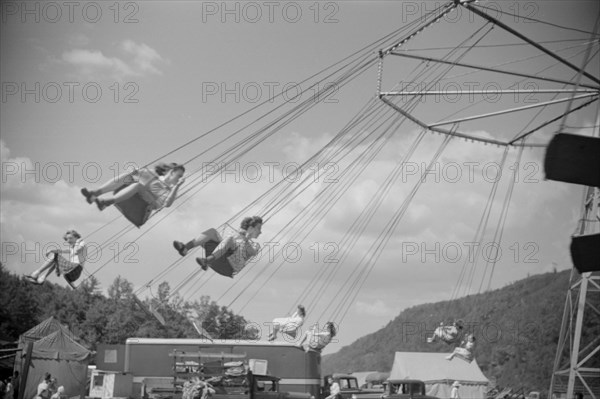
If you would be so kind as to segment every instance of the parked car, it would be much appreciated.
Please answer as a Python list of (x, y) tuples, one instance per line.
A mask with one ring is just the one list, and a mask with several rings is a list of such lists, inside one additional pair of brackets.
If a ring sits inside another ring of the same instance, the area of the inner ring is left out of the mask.
[(407, 379), (403, 380), (392, 380), (388, 379), (384, 385), (384, 393), (376, 393), (360, 392), (352, 395), (351, 399), (429, 399), (437, 399), (437, 397), (427, 395), (426, 392), (425, 383), (420, 380), (411, 380)]
[(332, 377), (334, 381), (338, 383), (340, 387), (340, 394), (343, 399), (350, 399), (352, 395), (357, 394), (362, 392), (358, 385), (358, 381), (356, 377), (348, 374), (334, 373), (336, 374), (325, 376), (324, 379), (324, 390), (321, 396), (323, 398), (327, 396), (328, 392), (327, 381), (329, 377)]

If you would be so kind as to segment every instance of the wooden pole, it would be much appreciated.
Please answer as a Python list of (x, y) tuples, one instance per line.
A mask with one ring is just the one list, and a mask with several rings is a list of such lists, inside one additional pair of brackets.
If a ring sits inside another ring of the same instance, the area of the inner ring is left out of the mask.
[(27, 386), (28, 373), (30, 366), (33, 346), (33, 342), (27, 342), (24, 357), (24, 362), (22, 363), (20, 379), (18, 399), (23, 399), (25, 390)]

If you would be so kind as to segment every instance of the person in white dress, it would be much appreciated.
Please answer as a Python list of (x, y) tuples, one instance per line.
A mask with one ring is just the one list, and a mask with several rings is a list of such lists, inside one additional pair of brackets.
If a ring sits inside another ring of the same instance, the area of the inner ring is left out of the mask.
[[(175, 199), (179, 188), (186, 181), (183, 177), (186, 168), (183, 165), (175, 163), (160, 163), (155, 166), (153, 174), (150, 170), (144, 168), (128, 173), (123, 174), (108, 182), (95, 190), (90, 190), (82, 187), (81, 192), (89, 203), (96, 203), (97, 207), (102, 211), (107, 207), (124, 201), (138, 194), (154, 209), (158, 209), (171, 206)], [(105, 194), (109, 194), (102, 197)]]
[(279, 318), (275, 318), (272, 323), (273, 323), (273, 330), (269, 336), (269, 341), (272, 341), (276, 339), (279, 332), (281, 332), (291, 336), (295, 339), (297, 332), (303, 324), (306, 314), (305, 308), (301, 305), (298, 305), (297, 309), (292, 316), (288, 317)]
[(463, 324), (461, 320), (457, 320), (452, 323), (452, 325), (446, 326), (442, 323), (436, 329), (431, 337), (427, 338), (427, 343), (432, 343), (439, 339), (449, 344), (456, 342), (459, 337), (461, 333), (463, 328)]
[[(68, 230), (62, 238), (69, 244), (69, 249), (53, 249), (46, 254), (46, 262), (38, 269), (29, 275), (24, 276), (26, 280), (32, 283), (40, 285), (44, 283), (50, 273), (54, 271), (59, 275), (64, 274), (69, 284), (73, 286), (72, 284), (79, 276), (87, 258), (87, 247), (80, 234), (74, 230)], [(68, 254), (68, 259), (62, 256), (61, 254)]]
[(328, 378), (329, 388), (329, 392), (330, 394), (324, 399), (340, 399), (339, 397), (341, 389), (340, 388), (339, 384), (331, 377)]
[(466, 341), (461, 342), (461, 346), (454, 349), (453, 353), (445, 358), (450, 361), (455, 357), (459, 358), (469, 363), (473, 362), (474, 356), (475, 342), (475, 338), (472, 334), (468, 334)]
[(455, 381), (452, 386), (451, 392), (450, 399), (460, 399), (459, 391), (459, 387), (462, 385), (457, 381)]
[(337, 331), (333, 322), (327, 322), (325, 325), (323, 330), (319, 330), (317, 325), (310, 329), (311, 330), (306, 331), (302, 339), (299, 343), (298, 346), (303, 349), (307, 352), (311, 351), (320, 352), (326, 345), (330, 343), (332, 339), (337, 335)]

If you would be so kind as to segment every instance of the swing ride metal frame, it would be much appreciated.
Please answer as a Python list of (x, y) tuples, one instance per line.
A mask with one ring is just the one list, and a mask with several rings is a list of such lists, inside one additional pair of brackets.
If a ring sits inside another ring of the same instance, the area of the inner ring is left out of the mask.
[[(421, 90), (382, 91), (383, 64), (385, 56), (391, 55), (431, 62), (493, 72), (503, 74), (523, 77), (569, 85), (573, 85), (573, 82), (559, 79), (483, 66), (403, 53), (398, 48), (428, 27), (437, 22), (444, 16), (455, 8), (460, 5), (523, 40), (563, 64), (595, 82), (600, 83), (599, 79), (572, 64), (567, 60), (528, 38), (494, 18), (469, 5), (473, 1), (455, 1), (437, 16), (401, 41), (385, 50), (379, 51), (379, 60), (377, 86), (377, 95), (379, 99), (414, 123), (425, 129), (442, 134), (450, 134), (463, 139), (501, 146), (507, 146), (546, 147), (546, 144), (525, 144), (519, 141), (550, 123), (562, 118), (571, 113), (597, 101), (600, 97), (600, 87), (577, 82), (575, 89), (526, 89), (512, 90), (508, 89), (470, 90), (469, 95), (524, 94), (531, 94), (570, 93), (571, 97), (542, 102), (488, 113), (432, 123), (428, 123), (421, 120), (391, 101), (388, 97), (413, 97), (450, 95), (462, 93), (458, 91)], [(462, 132), (457, 129), (447, 130), (438, 127), (444, 125), (454, 125), (463, 122), (522, 111), (539, 107), (577, 100), (589, 97), (589, 101), (573, 109), (569, 106), (565, 112), (558, 117), (542, 124), (508, 142), (478, 137)]]
[[(534, 146), (545, 147), (545, 144), (524, 144), (522, 139), (547, 125), (560, 119), (566, 120), (567, 115), (599, 100), (600, 87), (580, 82), (581, 77), (585, 76), (595, 83), (600, 83), (600, 79), (586, 72), (585, 64), (580, 68), (561, 57), (496, 19), (465, 2), (456, 0), (451, 4), (441, 14), (401, 41), (385, 50), (379, 51), (379, 60), (377, 86), (377, 95), (381, 101), (414, 123), (429, 131), (456, 136), (464, 139), (502, 146)], [(561, 93), (572, 94), (569, 98), (555, 100), (478, 115), (433, 123), (425, 123), (390, 100), (394, 97), (402, 96), (409, 98), (452, 94), (452, 92), (411, 87), (410, 90), (392, 91), (382, 91), (383, 62), (386, 55), (391, 55), (431, 62), (456, 66), (571, 85), (571, 89), (502, 90), (474, 91), (470, 94)], [(576, 84), (575, 82), (482, 66), (408, 54), (398, 50), (399, 47), (427, 27), (434, 23), (458, 5), (462, 6), (534, 47), (578, 73)], [(597, 399), (600, 386), (600, 368), (589, 366), (590, 360), (600, 355), (600, 337), (585, 337), (582, 333), (586, 318), (600, 317), (600, 310), (588, 294), (596, 295), (600, 294), (600, 272), (589, 272), (580, 274), (573, 268), (571, 274), (570, 284), (566, 299), (560, 333), (549, 391), (549, 398), (564, 397), (568, 399), (574, 398), (574, 394), (583, 390), (593, 399)], [(508, 142), (477, 137), (458, 131), (458, 123), (515, 112), (563, 102), (569, 102), (565, 112), (550, 121), (546, 122)], [(578, 234), (594, 234), (600, 231), (600, 216), (598, 209), (600, 198), (600, 189), (588, 187), (582, 213), (581, 225)], [(571, 107), (572, 101), (588, 97), (589, 101), (576, 107)], [(452, 130), (440, 128), (441, 125), (454, 125)], [(586, 63), (590, 52), (585, 57)], [(594, 35), (598, 31), (596, 25)], [(587, 223), (591, 219), (594, 223)]]
[[(600, 272), (590, 272), (579, 274), (573, 267), (565, 303), (560, 333), (549, 392), (549, 397), (558, 396), (565, 392), (568, 399), (574, 398), (574, 392), (584, 390), (594, 399), (596, 399), (600, 385), (600, 367), (586, 367), (591, 360), (600, 353), (600, 337), (583, 337), (582, 331), (585, 320), (594, 317), (600, 317), (600, 310), (590, 294), (600, 296)], [(599, 233), (598, 207), (600, 200), (600, 189), (587, 186), (585, 195), (580, 228), (577, 234), (581, 235)], [(589, 219), (597, 223), (588, 223)]]
[[(522, 89), (517, 91), (511, 90), (495, 91), (486, 89), (484, 94), (505, 93), (531, 93), (566, 94), (570, 92), (574, 96), (587, 97), (584, 104), (568, 109), (556, 118), (546, 122), (528, 131), (509, 141), (504, 141), (482, 138), (473, 136), (465, 132), (458, 131), (458, 123), (464, 122), (468, 120), (476, 119), (525, 110), (526, 109), (550, 104), (554, 104), (569, 100), (556, 100), (533, 106), (529, 105), (525, 107), (502, 111), (443, 122), (429, 123), (424, 122), (418, 119), (407, 110), (398, 106), (393, 102), (394, 96), (400, 95), (413, 96), (435, 95), (435, 92), (382, 92), (381, 87), (381, 79), (383, 71), (383, 58), (388, 55), (407, 57), (406, 54), (399, 50), (399, 47), (429, 26), (438, 21), (449, 12), (460, 5), (470, 9), (469, 2), (453, 1), (442, 7), (441, 14), (435, 17), (399, 42), (391, 42), (391, 46), (380, 45), (374, 46), (368, 49), (369, 53), (365, 55), (366, 61), (360, 56), (350, 71), (346, 71), (335, 81), (341, 83), (338, 85), (333, 85), (329, 87), (341, 87), (348, 81), (361, 73), (368, 68), (377, 65), (377, 59), (372, 52), (376, 49), (382, 47), (386, 49), (379, 51), (379, 55), (378, 88), (377, 92), (379, 99), (410, 121), (414, 122), (426, 130), (441, 133), (449, 136), (501, 146), (504, 146), (506, 150), (510, 147), (521, 147), (520, 150), (524, 147), (544, 147), (546, 144), (525, 144), (523, 139), (534, 132), (572, 112), (576, 111), (587, 105), (597, 101), (600, 90), (596, 86), (588, 84), (578, 84), (576, 88), (572, 90), (555, 89), (529, 90)], [(399, 222), (419, 187), (418, 182), (407, 198), (398, 209), (393, 219), (388, 224), (380, 237), (371, 247), (367, 255), (370, 255), (364, 258), (357, 265), (356, 270), (361, 270), (355, 274), (349, 274), (344, 286), (348, 287), (343, 295), (339, 295), (338, 304), (323, 311), (323, 315), (333, 309), (329, 319), (341, 323), (365, 281), (382, 251), (387, 241)], [(313, 106), (316, 101), (310, 100), (305, 103), (301, 103), (302, 107), (296, 106), (291, 110), (284, 113), (273, 121), (269, 121), (267, 125), (254, 133), (249, 138), (245, 138), (242, 142), (246, 146), (235, 145), (236, 151), (229, 155), (229, 150), (223, 153), (222, 158), (230, 161), (235, 159), (253, 148), (283, 126), (284, 126), (299, 115), (300, 111), (304, 112), (308, 108)], [(296, 234), (299, 239), (293, 239), (294, 242), (301, 242), (312, 229), (318, 220), (317, 215), (321, 218), (331, 209), (331, 205), (337, 201), (343, 192), (342, 190), (336, 191), (331, 190), (329, 191), (324, 190), (321, 192), (331, 196), (314, 197), (317, 201), (312, 202), (305, 208), (311, 212), (307, 212), (311, 219), (302, 219), (298, 217), (298, 223), (294, 217), (291, 224), (295, 223), (302, 226)], [(277, 193), (277, 198), (281, 197), (285, 200), (280, 200), (276, 201), (268, 196), (262, 196), (258, 199), (266, 201), (269, 198), (269, 202), (265, 208), (265, 212), (260, 212), (261, 215), (267, 215), (271, 217), (282, 209), (282, 204), (289, 203), (291, 199), (298, 195), (305, 189), (290, 189), (288, 192), (287, 185), (282, 185), (277, 187), (277, 191), (271, 189), (268, 193)], [(261, 271), (251, 278), (243, 279), (237, 279), (233, 285), (223, 294), (219, 301), (226, 295), (235, 284), (242, 282), (245, 286), (227, 307), (231, 307), (246, 290), (251, 285), (257, 292), (265, 285), (284, 262), (282, 261), (262, 283), (262, 285), (256, 283), (259, 275), (264, 274), (267, 269), (268, 265), (265, 265)], [(370, 114), (365, 111), (364, 115), (361, 113), (339, 132), (339, 136), (331, 140), (332, 146), (338, 144), (338, 139), (343, 137), (349, 131), (357, 126), (363, 126), (362, 123), (370, 127), (376, 123), (365, 116), (376, 118), (376, 113)], [(561, 80), (531, 75), (497, 69), (493, 69), (494, 72), (538, 79), (573, 85), (573, 82), (566, 82)], [(303, 165), (309, 165), (316, 160), (325, 159), (343, 159), (347, 152), (340, 151), (340, 153), (329, 154), (325, 157), (325, 151), (316, 154)], [(360, 162), (354, 162), (351, 168), (346, 169), (354, 172), (354, 166), (358, 170), (360, 165), (367, 165), (371, 160), (371, 152), (363, 152), (359, 158)], [(145, 289), (148, 287), (161, 276), (172, 270), (181, 263), (183, 258), (178, 258), (163, 270), (160, 275), (154, 278), (146, 285), (141, 289)], [(173, 296), (184, 286), (194, 280), (194, 283), (198, 281), (195, 272), (184, 279), (172, 292)], [(360, 221), (352, 232), (362, 231), (366, 228), (368, 219), (373, 215), (365, 211), (364, 218), (356, 219)], [(323, 268), (323, 273), (327, 270), (328, 276), (322, 279), (324, 283), (323, 287), (327, 287), (332, 280), (339, 269), (327, 268)], [(362, 142), (362, 138), (357, 134), (349, 143), (345, 143), (344, 151), (349, 151), (354, 149)], [(392, 135), (394, 126), (396, 122), (390, 118), (390, 124), (378, 137), (385, 138)], [(374, 154), (376, 154), (380, 145), (382, 147), (385, 142), (382, 139), (381, 144), (374, 141), (368, 148)], [(356, 242), (360, 234), (348, 234), (347, 239), (345, 235), (343, 242), (348, 243)], [(453, 65), (470, 68), (484, 69), (484, 67), (471, 64), (466, 64), (450, 63)], [(209, 181), (219, 175), (215, 173), (197, 179), (197, 181)], [(199, 287), (194, 287), (192, 283), (186, 287), (190, 290), (195, 289), (197, 293), (210, 278), (209, 276)], [(430, 162), (430, 165), (434, 164), (447, 143), (445, 143)], [(327, 290), (321, 289), (318, 295), (314, 295), (315, 304)], [(238, 217), (254, 204), (250, 204), (236, 215), (229, 220), (232, 220)], [(338, 184), (336, 185), (330, 185), (327, 187), (350, 187), (350, 184)], [(440, 60), (428, 59), (428, 62), (437, 62), (449, 64), (444, 60)], [(373, 130), (379, 133), (378, 128), (384, 129), (384, 121)], [(188, 190), (193, 196), (199, 189), (193, 188)], [(180, 201), (170, 212), (174, 212), (184, 201)], [(376, 210), (379, 203), (374, 201), (371, 209)], [(350, 175), (353, 179), (353, 174), (348, 173), (348, 175), (341, 174), (339, 178), (345, 178)], [(389, 189), (389, 188), (382, 185), (382, 193)], [(284, 234), (291, 230), (282, 230), (279, 234)], [(325, 165), (325, 162), (315, 162), (319, 165)], [(393, 179), (394, 175), (390, 174), (390, 183)], [(372, 98), (373, 103), (378, 102), (376, 98)], [(303, 303), (305, 300), (299, 300), (295, 303)], [(382, 110), (386, 106), (381, 106), (377, 111)], [(306, 289), (303, 295), (309, 296)], [(340, 180), (351, 182), (350, 176), (347, 180)], [(319, 209), (318, 214), (315, 210), (313, 214), (313, 209)], [(197, 155), (189, 161), (187, 163), (197, 158)], [(157, 222), (148, 228), (149, 229), (155, 226)], [(388, 135), (387, 130), (389, 128), (391, 133)], [(323, 203), (327, 206), (318, 207)], [(557, 56), (552, 55), (552, 58), (557, 59)], [(452, 94), (446, 91), (442, 94)], [(449, 141), (451, 137), (444, 137)], [(342, 252), (346, 256), (348, 251)], [(451, 126), (441, 127), (445, 124)], [(371, 130), (364, 128), (365, 132)], [(563, 59), (558, 56), (560, 62)], [(398, 121), (404, 118), (398, 117)], [(347, 245), (348, 249), (353, 245)], [(549, 51), (544, 49), (545, 54)], [(414, 142), (418, 144), (419, 139)], [(399, 166), (398, 171), (402, 171)], [(305, 237), (300, 237), (301, 233)], [(319, 278), (319, 273), (315, 277)], [(319, 287), (315, 283), (314, 287)], [(251, 303), (248, 300), (246, 304)], [(596, 351), (589, 356), (598, 352)], [(579, 371), (584, 372), (581, 368)], [(417, 57), (411, 55), (412, 58)], [(234, 137), (233, 133), (230, 137)], [(406, 159), (410, 159), (407, 155)], [(429, 166), (425, 173), (429, 170)], [(319, 320), (323, 318), (319, 316)], [(251, 299), (256, 295), (255, 293)]]

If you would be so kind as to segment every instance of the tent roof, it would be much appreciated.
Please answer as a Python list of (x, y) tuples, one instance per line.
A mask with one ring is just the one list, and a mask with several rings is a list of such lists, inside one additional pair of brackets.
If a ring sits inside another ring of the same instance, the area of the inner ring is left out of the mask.
[(366, 378), (365, 378), (367, 382), (376, 381), (383, 381), (387, 380), (390, 376), (390, 372), (374, 372), (366, 376)]
[(53, 317), (48, 318), (21, 335), (19, 338), (19, 344), (36, 341), (53, 333), (59, 330), (63, 330), (66, 334), (72, 338), (74, 337), (72, 332), (68, 328), (64, 326), (56, 319), (52, 316)]
[(351, 375), (357, 378), (357, 381), (359, 386), (363, 385), (366, 381), (366, 377), (370, 374), (372, 374), (376, 372), (377, 371), (359, 371), (357, 372), (352, 372)]
[(417, 379), (425, 382), (446, 381), (452, 382), (458, 379), (461, 383), (482, 384), (488, 384), (489, 380), (484, 376), (479, 367), (475, 359), (470, 364), (460, 359), (455, 359), (451, 361), (444, 359), (449, 353), (402, 352), (396, 352), (390, 376), (390, 380), (395, 379)]
[(92, 352), (82, 346), (75, 341), (64, 331), (60, 329), (49, 335), (33, 343), (33, 348), (32, 357), (40, 359), (48, 359), (74, 361), (82, 361), (88, 359)]

